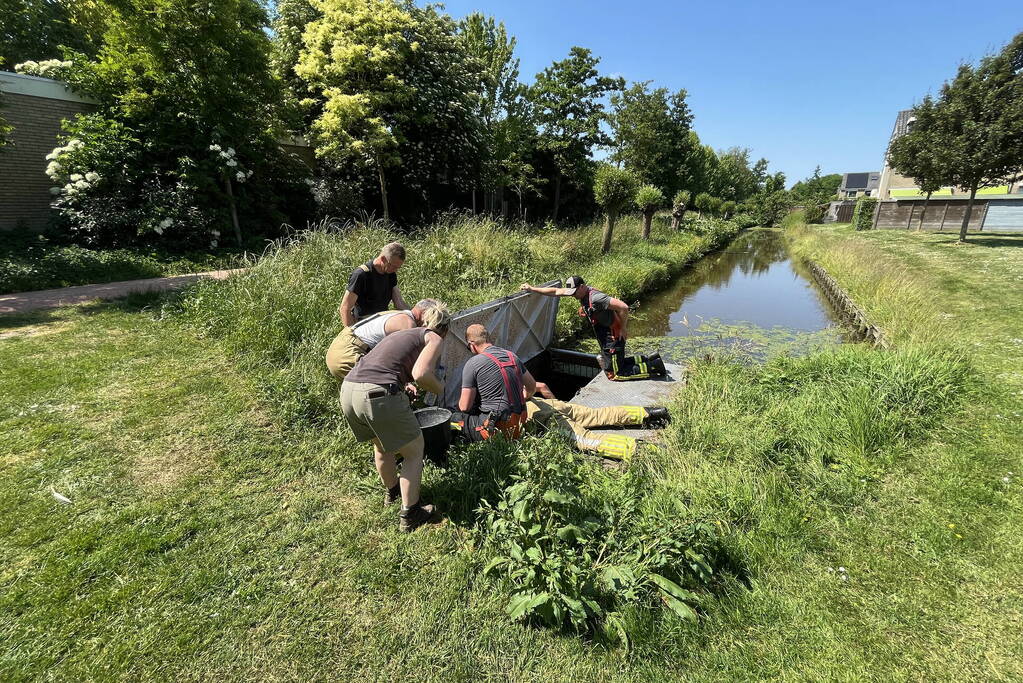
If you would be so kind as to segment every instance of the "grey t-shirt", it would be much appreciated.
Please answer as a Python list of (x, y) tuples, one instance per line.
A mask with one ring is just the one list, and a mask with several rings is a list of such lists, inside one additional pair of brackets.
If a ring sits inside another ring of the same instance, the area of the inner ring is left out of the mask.
[[(492, 412), (500, 413), (511, 408), (508, 401), (506, 387), (500, 370), (494, 362), (483, 354), (477, 354), (465, 363), (462, 372), (462, 388), (477, 388), (476, 404), (471, 412), (487, 413)], [(490, 346), (485, 351), (503, 361), (509, 361), (508, 351), (495, 346)], [(524, 375), (526, 371), (521, 361), (516, 356), (516, 365), (520, 373)], [(506, 370), (511, 376), (511, 367)]]
[(615, 319), (614, 313), (610, 308), (612, 297), (605, 293), (591, 288), (588, 294), (586, 305), (589, 317), (597, 324), (606, 327), (611, 327)]

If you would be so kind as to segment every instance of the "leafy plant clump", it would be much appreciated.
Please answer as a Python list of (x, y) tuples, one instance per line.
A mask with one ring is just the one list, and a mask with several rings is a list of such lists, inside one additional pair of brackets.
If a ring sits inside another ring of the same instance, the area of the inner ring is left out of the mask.
[(873, 229), (873, 219), (875, 208), (878, 202), (877, 198), (864, 196), (858, 199), (854, 212), (853, 220), (853, 224), (856, 230), (860, 231)]
[(628, 642), (627, 612), (667, 607), (681, 619), (696, 621), (700, 594), (710, 586), (716, 573), (712, 565), (719, 552), (714, 525), (691, 517), (677, 507), (651, 504), (652, 481), (637, 469), (623, 474), (607, 472), (590, 460), (570, 451), (554, 437), (524, 441), (518, 453), (516, 471), (495, 504), (484, 502), (481, 508), (485, 546), (495, 553), (483, 572), (503, 580), (511, 594), (505, 609), (511, 618)]

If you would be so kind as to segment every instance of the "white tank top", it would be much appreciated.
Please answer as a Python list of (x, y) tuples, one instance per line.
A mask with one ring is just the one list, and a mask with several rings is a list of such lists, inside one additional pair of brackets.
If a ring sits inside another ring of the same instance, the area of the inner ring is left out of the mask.
[(385, 326), (387, 321), (394, 315), (405, 314), (415, 323), (415, 318), (411, 311), (405, 310), (400, 310), (396, 311), (383, 311), (368, 317), (356, 323), (352, 328), (352, 332), (362, 341), (371, 348), (377, 345), (385, 336)]

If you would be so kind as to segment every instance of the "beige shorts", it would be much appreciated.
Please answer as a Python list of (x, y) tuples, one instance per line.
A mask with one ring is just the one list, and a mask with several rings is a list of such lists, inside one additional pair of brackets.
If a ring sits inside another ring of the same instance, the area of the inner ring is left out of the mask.
[(352, 332), (350, 328), (345, 327), (333, 341), (328, 350), (325, 359), (328, 369), (336, 379), (343, 380), (354, 367), (358, 360), (370, 350), (368, 346)]
[(378, 439), (385, 453), (393, 453), (420, 437), (422, 433), (406, 395), (402, 393), (392, 395), (370, 396), (384, 391), (379, 385), (375, 384), (344, 381), (342, 385), (340, 395), (342, 411), (356, 438), (360, 443)]

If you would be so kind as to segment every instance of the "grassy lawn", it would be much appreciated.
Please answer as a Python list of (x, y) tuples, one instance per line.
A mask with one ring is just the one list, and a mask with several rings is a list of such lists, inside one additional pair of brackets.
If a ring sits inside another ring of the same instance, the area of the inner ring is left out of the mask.
[[(578, 470), (595, 482), (587, 493), (613, 513), (632, 495), (639, 519), (703, 519), (718, 529), (717, 582), (700, 593), (700, 620), (688, 623), (649, 600), (619, 607), (630, 647), (571, 632), (512, 622), (507, 615), (508, 585), (481, 572), (496, 552), (473, 507), (501, 490), (515, 450), (469, 448), (447, 472), (427, 468), (425, 490), (452, 515), (449, 524), (399, 537), (392, 511), (384, 511), (368, 455), (335, 420), (324, 418), (326, 385), (312, 375), (336, 298), (317, 288), (324, 312), (307, 312), (296, 288), (267, 293), (265, 283), (321, 273), (334, 247), (273, 259), (233, 291), (205, 284), (181, 304), (146, 298), (0, 320), (0, 668), (6, 679), (209, 678), (448, 680), (746, 680), (751, 678), (1016, 679), (1023, 676), (1023, 547), (1018, 538), (1023, 519), (1023, 237), (954, 247), (954, 237), (816, 227), (789, 230), (793, 248), (820, 261), (894, 339), (897, 350), (887, 354), (856, 346), (751, 367), (711, 358), (696, 365), (688, 387), (678, 398), (665, 453), (644, 455), (626, 476)], [(575, 259), (586, 277), (605, 277), (631, 295), (643, 291), (684, 244), (669, 238), (631, 250), (622, 236), (611, 259), (599, 260), (563, 239), (531, 262), (486, 282), (446, 283), (451, 299), (505, 289), (519, 278)], [(428, 271), (409, 269), (410, 290), (430, 285)], [(563, 445), (540, 442), (525, 447), (564, 457)], [(334, 264), (324, 287), (333, 287), (345, 266)], [(73, 501), (61, 505), (50, 488)]]
[(226, 251), (216, 254), (200, 252), (180, 253), (154, 249), (88, 249), (80, 246), (56, 244), (37, 234), (0, 234), (0, 294), (138, 279), (142, 279), (200, 272), (224, 268), (234, 268), (242, 265), (241, 253)]

